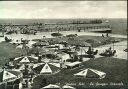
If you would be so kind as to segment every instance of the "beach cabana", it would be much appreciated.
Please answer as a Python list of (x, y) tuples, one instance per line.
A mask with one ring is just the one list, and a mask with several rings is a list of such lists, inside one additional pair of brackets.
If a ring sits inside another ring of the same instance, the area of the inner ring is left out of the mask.
[(40, 89), (61, 89), (60, 86), (51, 84), (48, 85)]
[(75, 68), (81, 66), (82, 62), (77, 61), (75, 62), (70, 63), (64, 65), (68, 66), (66, 67), (70, 69)]
[(71, 58), (69, 54), (61, 52), (62, 53), (58, 53), (57, 55), (61, 61), (66, 62), (66, 60), (70, 59)]
[(60, 64), (58, 63), (52, 63), (48, 62), (50, 63), (42, 63), (34, 64), (33, 68), (36, 73), (41, 74), (53, 74), (59, 72), (60, 68)]
[(22, 56), (14, 59), (14, 63), (19, 63), (23, 64), (30, 63), (37, 63), (38, 62), (38, 58), (37, 57), (27, 56)]
[(96, 70), (94, 69), (88, 68), (86, 69), (81, 71), (73, 75), (80, 77), (91, 78), (101, 79), (105, 78), (106, 75), (107, 74), (101, 71)]

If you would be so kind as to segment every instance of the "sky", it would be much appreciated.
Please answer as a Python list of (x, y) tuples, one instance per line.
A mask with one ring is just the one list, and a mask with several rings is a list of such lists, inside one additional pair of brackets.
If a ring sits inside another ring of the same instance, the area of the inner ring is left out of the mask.
[(79, 18), (127, 18), (127, 2), (125, 1), (0, 1), (0, 18), (12, 18), (25, 19), (41, 19), (39, 18), (48, 19), (57, 19)]

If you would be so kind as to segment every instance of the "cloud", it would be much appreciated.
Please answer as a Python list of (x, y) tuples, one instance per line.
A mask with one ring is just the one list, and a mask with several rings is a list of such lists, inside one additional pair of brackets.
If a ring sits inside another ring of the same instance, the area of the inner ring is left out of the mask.
[(32, 18), (127, 18), (127, 6), (126, 1), (1, 1), (0, 4), (0, 18), (27, 18), (25, 19)]

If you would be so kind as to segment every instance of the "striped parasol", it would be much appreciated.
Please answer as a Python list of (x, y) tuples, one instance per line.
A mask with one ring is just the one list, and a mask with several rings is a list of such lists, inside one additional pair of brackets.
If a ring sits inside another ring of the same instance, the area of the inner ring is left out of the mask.
[(22, 57), (18, 57), (14, 59), (14, 63), (19, 63), (23, 64), (30, 63), (37, 63), (38, 62), (38, 58), (37, 57), (27, 56), (20, 56)]
[(106, 75), (107, 74), (101, 71), (96, 70), (94, 69), (88, 68), (75, 74), (73, 75), (78, 76), (88, 78), (96, 78), (100, 79), (105, 78)]
[(58, 63), (46, 62), (48, 63), (43, 62), (45, 63), (40, 63), (34, 64), (33, 68), (36, 73), (41, 74), (51, 74), (59, 72), (60, 68), (60, 64)]
[(3, 69), (0, 73), (0, 82), (6, 82), (13, 81), (21, 77), (21, 72), (19, 71), (11, 70), (7, 70)]

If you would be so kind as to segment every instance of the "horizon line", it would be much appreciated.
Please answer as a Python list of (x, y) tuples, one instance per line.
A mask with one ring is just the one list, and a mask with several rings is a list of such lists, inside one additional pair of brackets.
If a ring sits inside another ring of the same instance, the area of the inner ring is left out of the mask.
[(112, 17), (108, 18), (107, 17), (105, 18), (0, 18), (1, 19), (127, 19), (127, 17), (119, 18), (110, 18)]

